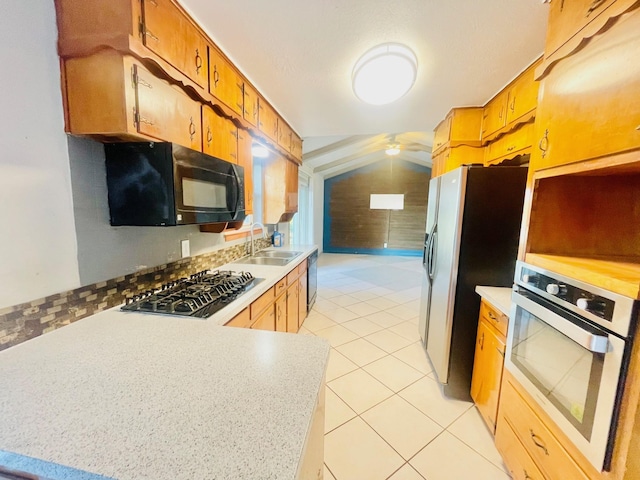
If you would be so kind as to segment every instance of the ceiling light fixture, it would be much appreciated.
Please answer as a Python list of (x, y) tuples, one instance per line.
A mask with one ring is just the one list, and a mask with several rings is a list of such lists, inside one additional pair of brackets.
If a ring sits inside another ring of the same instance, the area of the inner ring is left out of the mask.
[(355, 64), (352, 74), (352, 85), (355, 95), (364, 102), (375, 105), (382, 105), (390, 103), (402, 97), (411, 89), (415, 82), (417, 74), (417, 58), (413, 51), (404, 45), (396, 43), (387, 43), (375, 47), (366, 52)]
[(390, 145), (385, 151), (386, 155), (391, 156), (395, 156), (399, 155), (400, 151), (401, 151), (400, 147), (401, 146), (396, 144), (394, 145)]
[(268, 158), (270, 153), (268, 149), (265, 147), (261, 145), (255, 144), (253, 144), (251, 151), (252, 152), (252, 156), (258, 158)]

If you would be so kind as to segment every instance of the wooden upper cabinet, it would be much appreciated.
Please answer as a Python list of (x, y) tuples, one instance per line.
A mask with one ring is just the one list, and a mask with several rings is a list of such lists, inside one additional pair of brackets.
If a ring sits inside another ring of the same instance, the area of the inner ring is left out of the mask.
[(66, 112), (66, 131), (73, 134), (94, 136), (100, 139), (126, 139), (131, 141), (154, 140), (170, 141), (197, 150), (201, 150), (201, 121), (200, 104), (194, 101), (179, 89), (154, 76), (132, 57), (123, 56), (113, 51), (104, 51), (91, 56), (68, 59), (64, 64)]
[(207, 43), (196, 27), (175, 3), (170, 0), (142, 0), (142, 14), (140, 32), (144, 45), (201, 86), (206, 88), (207, 82)]
[(245, 194), (245, 212), (247, 215), (253, 213), (253, 166), (252, 145), (253, 141), (251, 135), (246, 130), (238, 129), (238, 140), (237, 144), (238, 152), (238, 164), (244, 168)]
[(263, 219), (264, 223), (271, 224), (279, 223), (285, 211), (286, 192), (287, 182), (282, 180), (286, 178), (288, 160), (282, 156), (277, 155), (267, 159), (263, 165)]
[(237, 163), (238, 153), (238, 148), (237, 127), (229, 120), (216, 114), (210, 107), (206, 105), (202, 107), (202, 130), (203, 134), (202, 147), (202, 151), (210, 155), (232, 163)]
[(291, 142), (293, 133), (289, 126), (285, 123), (282, 119), (278, 118), (278, 145), (285, 149), (288, 153), (291, 149)]
[(445, 148), (462, 145), (475, 146), (480, 146), (482, 117), (483, 111), (482, 107), (460, 107), (452, 109), (442, 122), (436, 128), (434, 134), (434, 144), (432, 153), (436, 154), (440, 152)]
[(535, 81), (535, 69), (541, 64), (542, 58), (531, 65), (506, 87), (502, 90), (485, 105), (483, 113), (482, 130), (482, 141), (487, 142), (520, 124), (528, 122), (534, 117), (537, 104), (539, 82)]
[(484, 140), (491, 136), (506, 125), (507, 112), (508, 92), (506, 91), (502, 91), (490, 100), (484, 108), (482, 128), (482, 138)]
[(291, 153), (294, 158), (299, 161), (300, 165), (302, 162), (302, 140), (297, 134), (293, 133), (291, 141)]
[(293, 214), (297, 213), (298, 209), (298, 165), (291, 161), (287, 160), (285, 181), (286, 187), (285, 212)]
[(277, 144), (278, 138), (278, 117), (275, 111), (261, 96), (258, 100), (259, 115), (258, 113), (258, 127), (260, 131)]
[(636, 9), (613, 25), (605, 34), (595, 37), (581, 50), (557, 63), (547, 76), (542, 79), (540, 99), (536, 115), (534, 143), (531, 159), (532, 168), (539, 169), (604, 157), (640, 149), (640, 62), (637, 57), (640, 50), (640, 9)]
[(240, 116), (242, 116), (244, 111), (244, 83), (240, 75), (226, 58), (214, 47), (209, 46), (209, 92)]
[(244, 108), (243, 115), (244, 119), (248, 122), (253, 126), (258, 126), (258, 95), (257, 91), (246, 82), (244, 82)]

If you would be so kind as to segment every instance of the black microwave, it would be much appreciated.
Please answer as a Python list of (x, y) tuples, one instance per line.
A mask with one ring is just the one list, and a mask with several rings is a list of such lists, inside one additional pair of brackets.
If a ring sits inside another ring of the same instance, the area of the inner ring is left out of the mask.
[(115, 143), (105, 144), (107, 183), (111, 226), (169, 226), (243, 221), (245, 217), (244, 188), (244, 171), (243, 167), (173, 143), (157, 142), (131, 143)]

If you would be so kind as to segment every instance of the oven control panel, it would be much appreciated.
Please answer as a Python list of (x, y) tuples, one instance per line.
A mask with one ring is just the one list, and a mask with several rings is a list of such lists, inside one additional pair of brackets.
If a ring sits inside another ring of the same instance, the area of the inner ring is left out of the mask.
[(533, 269), (525, 265), (521, 265), (516, 274), (516, 283), (524, 287), (543, 294), (547, 298), (552, 297), (563, 302), (566, 302), (576, 307), (580, 310), (596, 316), (609, 322), (613, 321), (613, 316), (616, 302), (611, 299), (593, 292), (593, 290), (582, 288), (564, 280), (557, 278), (551, 274), (546, 274)]

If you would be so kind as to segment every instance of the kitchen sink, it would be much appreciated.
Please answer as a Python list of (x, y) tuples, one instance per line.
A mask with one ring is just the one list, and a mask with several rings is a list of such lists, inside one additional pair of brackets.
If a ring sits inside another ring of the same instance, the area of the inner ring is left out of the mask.
[(244, 257), (232, 263), (239, 264), (267, 265), (276, 266), (282, 266), (286, 265), (294, 259), (292, 258), (282, 258), (264, 257), (256, 256), (250, 257)]
[(270, 251), (262, 251), (255, 254), (254, 257), (259, 257), (280, 258), (287, 259), (294, 258), (302, 254), (302, 252), (290, 251), (274, 251), (268, 250)]

